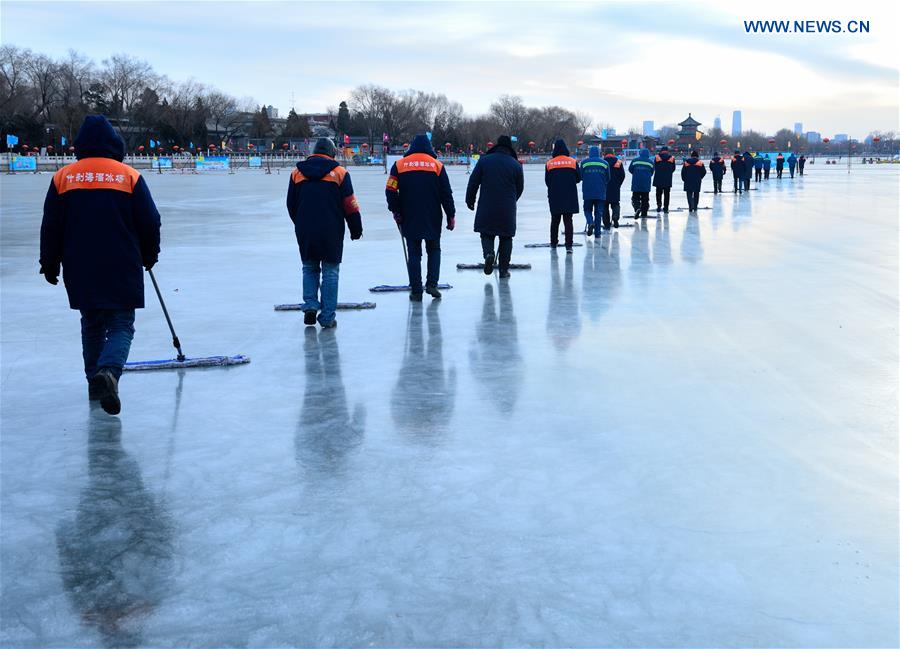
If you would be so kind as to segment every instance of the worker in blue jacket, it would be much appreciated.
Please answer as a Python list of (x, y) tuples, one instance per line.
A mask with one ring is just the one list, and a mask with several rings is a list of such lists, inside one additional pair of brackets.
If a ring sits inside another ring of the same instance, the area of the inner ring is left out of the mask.
[(654, 163), (650, 158), (648, 149), (641, 149), (638, 156), (630, 164), (628, 170), (632, 175), (631, 187), (632, 193), (632, 204), (635, 210), (635, 218), (646, 217), (649, 209), (649, 193), (651, 188), (654, 171)]
[(790, 177), (794, 179), (795, 170), (797, 163), (797, 159), (793, 151), (788, 158), (787, 161), (789, 168)]
[(588, 157), (581, 162), (582, 188), (583, 207), (586, 220), (587, 235), (591, 236), (596, 231), (599, 236), (601, 223), (601, 217), (606, 200), (607, 188), (610, 176), (609, 165), (605, 159), (600, 156), (600, 149), (596, 146), (590, 146)]
[(743, 185), (743, 179), (745, 171), (745, 164), (744, 159), (739, 150), (735, 150), (733, 156), (732, 156), (730, 165), (733, 177), (734, 187), (734, 193), (742, 193)]
[(764, 176), (764, 180), (768, 180), (769, 178), (771, 167), (771, 159), (769, 154), (765, 154), (763, 162)]
[(560, 221), (564, 222), (566, 252), (571, 255), (574, 235), (572, 217), (579, 210), (577, 185), (581, 180), (581, 173), (576, 160), (569, 155), (569, 150), (563, 139), (557, 139), (554, 145), (551, 159), (545, 164), (545, 182), (548, 193), (548, 201), (551, 214), (551, 225), (550, 229), (551, 245), (554, 248), (558, 246), (559, 229)]
[(293, 223), (302, 263), (304, 325), (314, 326), (317, 320), (323, 328), (335, 328), (340, 265), (342, 261), (345, 221), (349, 228), (351, 240), (358, 240), (362, 235), (362, 225), (358, 202), (355, 196), (349, 172), (335, 161), (336, 147), (329, 138), (321, 138), (316, 142), (311, 157), (297, 163), (291, 175), (286, 201), (288, 213)]
[(407, 248), (410, 301), (421, 302), (423, 290), (421, 267), (422, 247), (423, 241), (427, 255), (427, 270), (425, 290), (434, 300), (443, 297), (438, 288), (441, 253), (440, 243), (442, 219), (442, 211), (446, 215), (447, 229), (451, 232), (455, 227), (455, 206), (447, 171), (437, 157), (426, 134), (418, 134), (413, 139), (403, 158), (392, 165), (385, 189), (387, 203), (401, 232)]
[(74, 143), (77, 161), (55, 172), (46, 196), (40, 235), (40, 272), (50, 284), (57, 285), (61, 270), (71, 309), (80, 310), (84, 368), (90, 400), (99, 402), (105, 412), (116, 415), (121, 411), (118, 384), (134, 335), (135, 310), (144, 307), (143, 268), (150, 269), (156, 263), (160, 250), (160, 217), (145, 181), (139, 172), (122, 162), (125, 155), (125, 143), (106, 118), (100, 115), (90, 115), (85, 118)]
[(654, 166), (653, 185), (656, 189), (656, 194), (657, 214), (661, 211), (669, 213), (670, 194), (673, 174), (676, 168), (676, 159), (670, 154), (667, 146), (663, 146), (655, 157)]
[(606, 199), (604, 203), (603, 223), (604, 229), (608, 231), (612, 220), (613, 227), (618, 228), (620, 215), (620, 199), (621, 187), (625, 179), (625, 170), (622, 163), (615, 154), (613, 149), (607, 149), (603, 159), (608, 163), (609, 173), (609, 179), (606, 191)]
[(709, 165), (713, 178), (714, 188), (713, 192), (716, 194), (722, 192), (722, 181), (726, 171), (726, 166), (725, 162), (718, 153), (714, 151)]
[(497, 250), (499, 278), (509, 279), (509, 266), (517, 224), (517, 202), (524, 190), (524, 175), (510, 136), (501, 134), (496, 144), (480, 158), (472, 171), (467, 185), (466, 202), (468, 208), (474, 211), (477, 197), (477, 209), (474, 221), (474, 230), (480, 234), (484, 263), (484, 274), (492, 275), (495, 258), (494, 244), (495, 238), (499, 240)]
[(750, 191), (750, 187), (754, 168), (754, 161), (752, 153), (745, 151), (743, 155), (744, 159), (744, 175), (743, 182), (745, 191)]
[(689, 212), (696, 212), (698, 207), (702, 181), (706, 174), (706, 170), (702, 162), (699, 157), (699, 153), (695, 150), (691, 152), (690, 157), (685, 160), (682, 166), (681, 177), (684, 183), (684, 189), (687, 195)]
[(755, 175), (755, 182), (760, 182), (762, 178), (763, 169), (764, 165), (764, 158), (758, 154), (754, 156), (753, 160)]

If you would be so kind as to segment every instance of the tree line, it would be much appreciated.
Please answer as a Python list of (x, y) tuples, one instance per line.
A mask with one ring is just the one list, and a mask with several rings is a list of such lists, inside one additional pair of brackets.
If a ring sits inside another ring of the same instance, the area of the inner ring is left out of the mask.
[[(238, 98), (194, 80), (176, 82), (156, 72), (148, 62), (123, 54), (115, 54), (98, 64), (72, 49), (60, 60), (10, 44), (0, 45), (0, 147), (5, 146), (4, 134), (16, 134), (21, 142), (36, 146), (59, 145), (63, 136), (71, 144), (86, 113), (103, 113), (118, 127), (130, 149), (154, 139), (168, 146), (198, 147), (230, 140), (234, 136), (271, 140), (277, 144), (314, 136), (308, 119), (292, 110), (286, 119), (273, 123), (265, 109), (249, 97)], [(436, 149), (483, 151), (501, 132), (517, 136), (520, 148), (548, 152), (558, 137), (572, 144), (610, 126), (594, 122), (590, 115), (557, 106), (528, 107), (520, 96), (501, 95), (483, 115), (467, 116), (462, 105), (442, 94), (410, 90), (397, 91), (369, 83), (354, 88), (345, 100), (325, 111), (329, 126), (339, 138), (345, 135), (365, 140), (373, 149), (386, 133), (395, 147), (410, 140), (415, 133), (431, 132)], [(810, 144), (786, 128), (770, 137), (750, 130), (733, 138), (714, 128), (702, 134), (696, 145), (706, 150), (810, 150)], [(677, 137), (674, 125), (660, 128), (659, 139), (662, 145)], [(641, 138), (639, 129), (631, 127), (626, 136), (630, 140)], [(826, 145), (813, 143), (812, 148), (822, 150)]]

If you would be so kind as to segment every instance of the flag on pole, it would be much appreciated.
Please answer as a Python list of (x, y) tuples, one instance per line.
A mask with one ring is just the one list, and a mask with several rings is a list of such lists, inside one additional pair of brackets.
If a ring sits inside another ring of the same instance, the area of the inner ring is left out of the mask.
[(156, 147), (158, 143), (153, 139), (151, 138), (149, 141), (150, 148), (154, 148)]
[(67, 144), (67, 140), (63, 135), (61, 138), (61, 146), (65, 146)]
[(427, 130), (426, 135), (430, 143), (432, 140), (432, 132), (428, 131)]
[(7, 147), (12, 147), (18, 144), (19, 139), (16, 135), (6, 134), (6, 141)]

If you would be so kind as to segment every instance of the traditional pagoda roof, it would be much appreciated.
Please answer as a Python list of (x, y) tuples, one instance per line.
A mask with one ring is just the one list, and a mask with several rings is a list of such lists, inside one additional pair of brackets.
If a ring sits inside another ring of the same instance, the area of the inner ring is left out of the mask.
[(692, 127), (696, 128), (697, 126), (701, 125), (701, 123), (692, 118), (691, 114), (689, 112), (688, 118), (677, 125), (684, 127)]

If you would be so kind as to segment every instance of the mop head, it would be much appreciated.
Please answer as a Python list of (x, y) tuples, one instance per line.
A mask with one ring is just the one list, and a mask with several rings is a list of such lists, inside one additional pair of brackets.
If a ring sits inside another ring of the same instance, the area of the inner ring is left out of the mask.
[[(368, 289), (372, 292), (387, 292), (410, 291), (410, 285), (379, 285)], [(436, 288), (443, 290), (450, 289), (453, 287), (448, 284), (438, 284)]]
[[(552, 244), (548, 243), (532, 243), (528, 244), (525, 244), (524, 248), (550, 248)], [(583, 246), (583, 243), (574, 242), (572, 245), (575, 247)], [(559, 245), (556, 247), (562, 248), (566, 247), (563, 245)]]
[[(471, 269), (475, 269), (484, 270), (484, 263), (475, 264), (463, 263), (459, 263), (455, 266), (460, 270)], [(529, 270), (533, 267), (528, 263), (510, 263), (508, 267), (511, 270)], [(498, 269), (498, 265), (493, 268)]]
[[(376, 303), (372, 302), (360, 302), (358, 303), (338, 303), (336, 307), (337, 310), (355, 310), (372, 309), (376, 308)], [(274, 306), (274, 310), (279, 311), (301, 311), (303, 304), (280, 304)]]
[(236, 355), (234, 356), (217, 356), (198, 358), (186, 358), (183, 362), (176, 359), (163, 360), (127, 362), (123, 369), (126, 371), (140, 371), (170, 369), (178, 369), (212, 367), (220, 367), (245, 364), (250, 362), (250, 357), (242, 355)]

